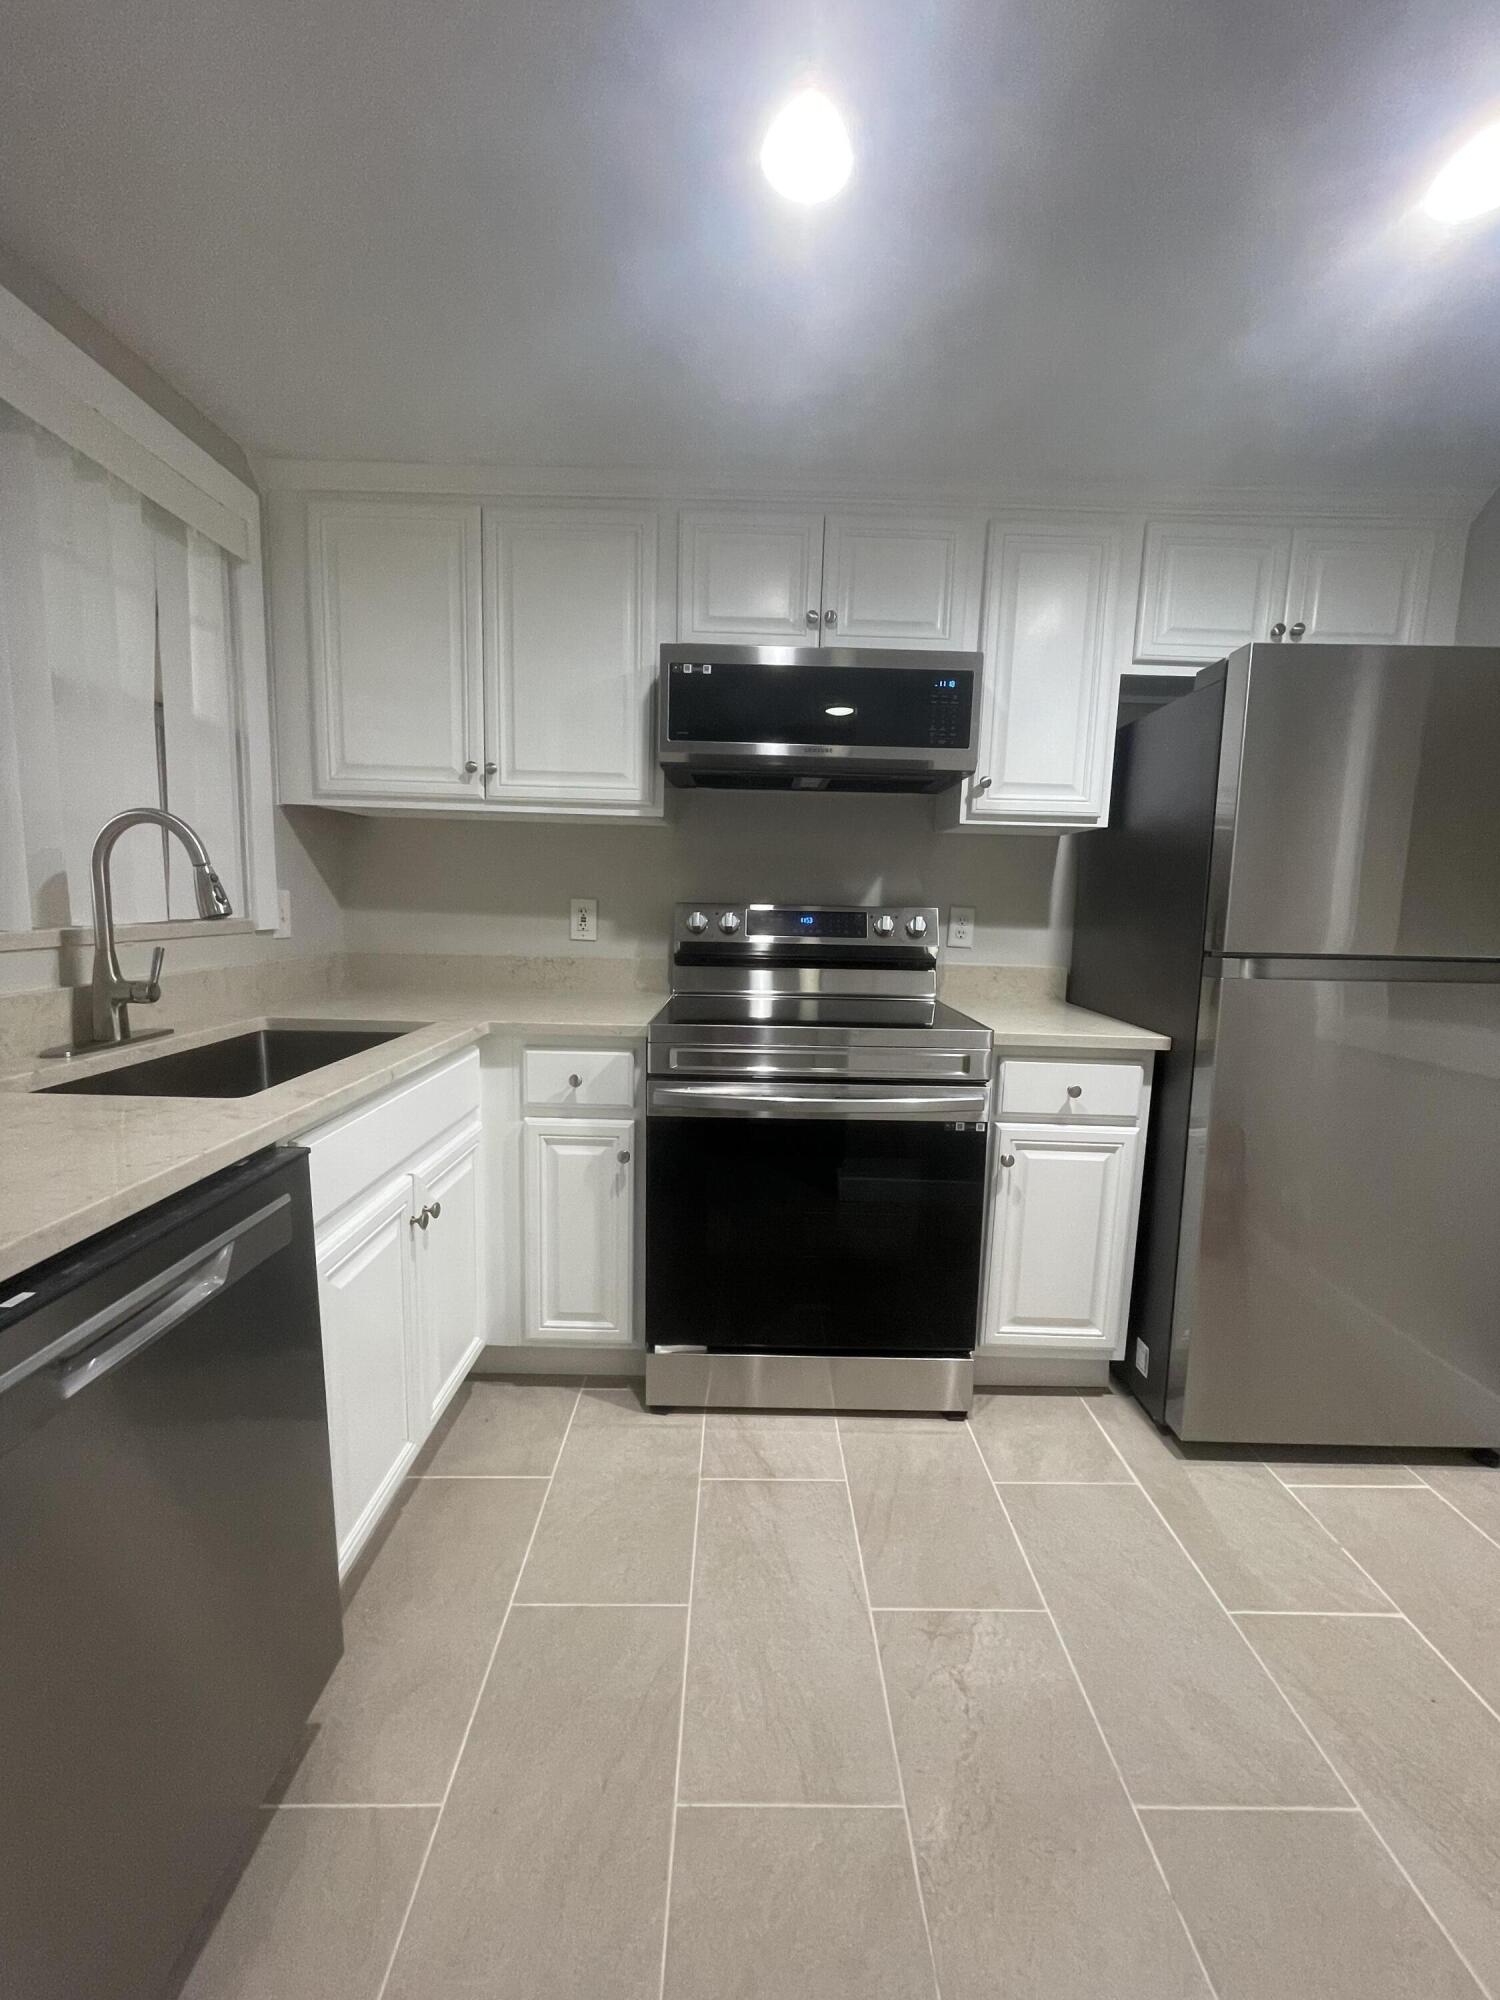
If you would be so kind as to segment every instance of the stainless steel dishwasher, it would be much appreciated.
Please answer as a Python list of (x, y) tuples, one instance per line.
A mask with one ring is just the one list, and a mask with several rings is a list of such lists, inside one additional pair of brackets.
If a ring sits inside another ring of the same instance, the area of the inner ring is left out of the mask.
[(33, 2000), (152, 2000), (174, 1982), (180, 1957), (224, 1875), (245, 1852), (263, 1800), (342, 1649), (322, 1364), (306, 1155), (283, 1148), (244, 1163), (16, 1280), (0, 1281), (0, 1991)]

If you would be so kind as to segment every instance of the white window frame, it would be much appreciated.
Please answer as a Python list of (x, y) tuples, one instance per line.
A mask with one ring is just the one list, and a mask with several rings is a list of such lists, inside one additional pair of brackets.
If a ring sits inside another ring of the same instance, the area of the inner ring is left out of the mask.
[[(231, 558), (230, 583), (246, 878), (244, 914), (258, 930), (273, 931), (277, 923), (274, 772), (272, 763), (260, 495), (7, 289), (0, 285), (0, 399), (224, 549)], [(47, 934), (36, 933), (39, 948), (50, 941)]]

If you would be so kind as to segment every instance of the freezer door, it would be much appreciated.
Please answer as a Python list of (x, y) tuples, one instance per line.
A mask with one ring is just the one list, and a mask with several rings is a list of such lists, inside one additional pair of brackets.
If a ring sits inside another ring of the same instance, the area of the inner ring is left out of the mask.
[(1237, 976), (1231, 962), (1206, 1013), (1217, 1022), (1198, 1080), (1181, 1264), (1168, 1419), (1184, 1439), (1259, 1444), (1488, 1447), (1500, 1446), (1500, 1236), (1494, 1197), (1500, 1182), (1500, 983), (1470, 980)]
[(1500, 957), (1500, 650), (1483, 648), (1374, 648), (1261, 644), (1241, 651), (1230, 660), (1207, 948), (1228, 953), (1386, 957)]

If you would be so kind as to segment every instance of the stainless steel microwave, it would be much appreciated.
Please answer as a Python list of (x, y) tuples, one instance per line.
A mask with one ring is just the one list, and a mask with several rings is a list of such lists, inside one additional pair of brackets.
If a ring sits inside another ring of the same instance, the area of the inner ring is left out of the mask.
[(717, 646), (674, 643), (661, 648), (658, 697), (659, 756), (666, 778), (674, 785), (732, 789), (867, 792), (937, 792), (975, 772), (982, 656), (979, 652)]

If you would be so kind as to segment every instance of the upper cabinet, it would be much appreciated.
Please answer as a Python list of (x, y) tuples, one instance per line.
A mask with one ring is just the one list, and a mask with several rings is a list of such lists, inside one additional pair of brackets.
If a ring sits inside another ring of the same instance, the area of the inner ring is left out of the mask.
[(314, 699), (313, 723), (320, 788), (337, 794), (391, 798), (475, 798), (482, 732), (480, 633), (480, 510), (475, 506), (425, 501), (314, 500), (308, 510), (309, 610)]
[(871, 512), (812, 513), (787, 509), (686, 510), (680, 518), (679, 639), (733, 644), (886, 646), (916, 649), (972, 649), (977, 643), (983, 522), (966, 516), (919, 516)]
[(1319, 522), (1290, 528), (1264, 522), (1155, 521), (1147, 527), (1133, 657), (1141, 664), (1199, 668), (1254, 640), (1379, 644), (1446, 643), (1453, 637), (1452, 612), (1432, 605), (1432, 584), (1440, 543), (1433, 528), (1357, 521)]

